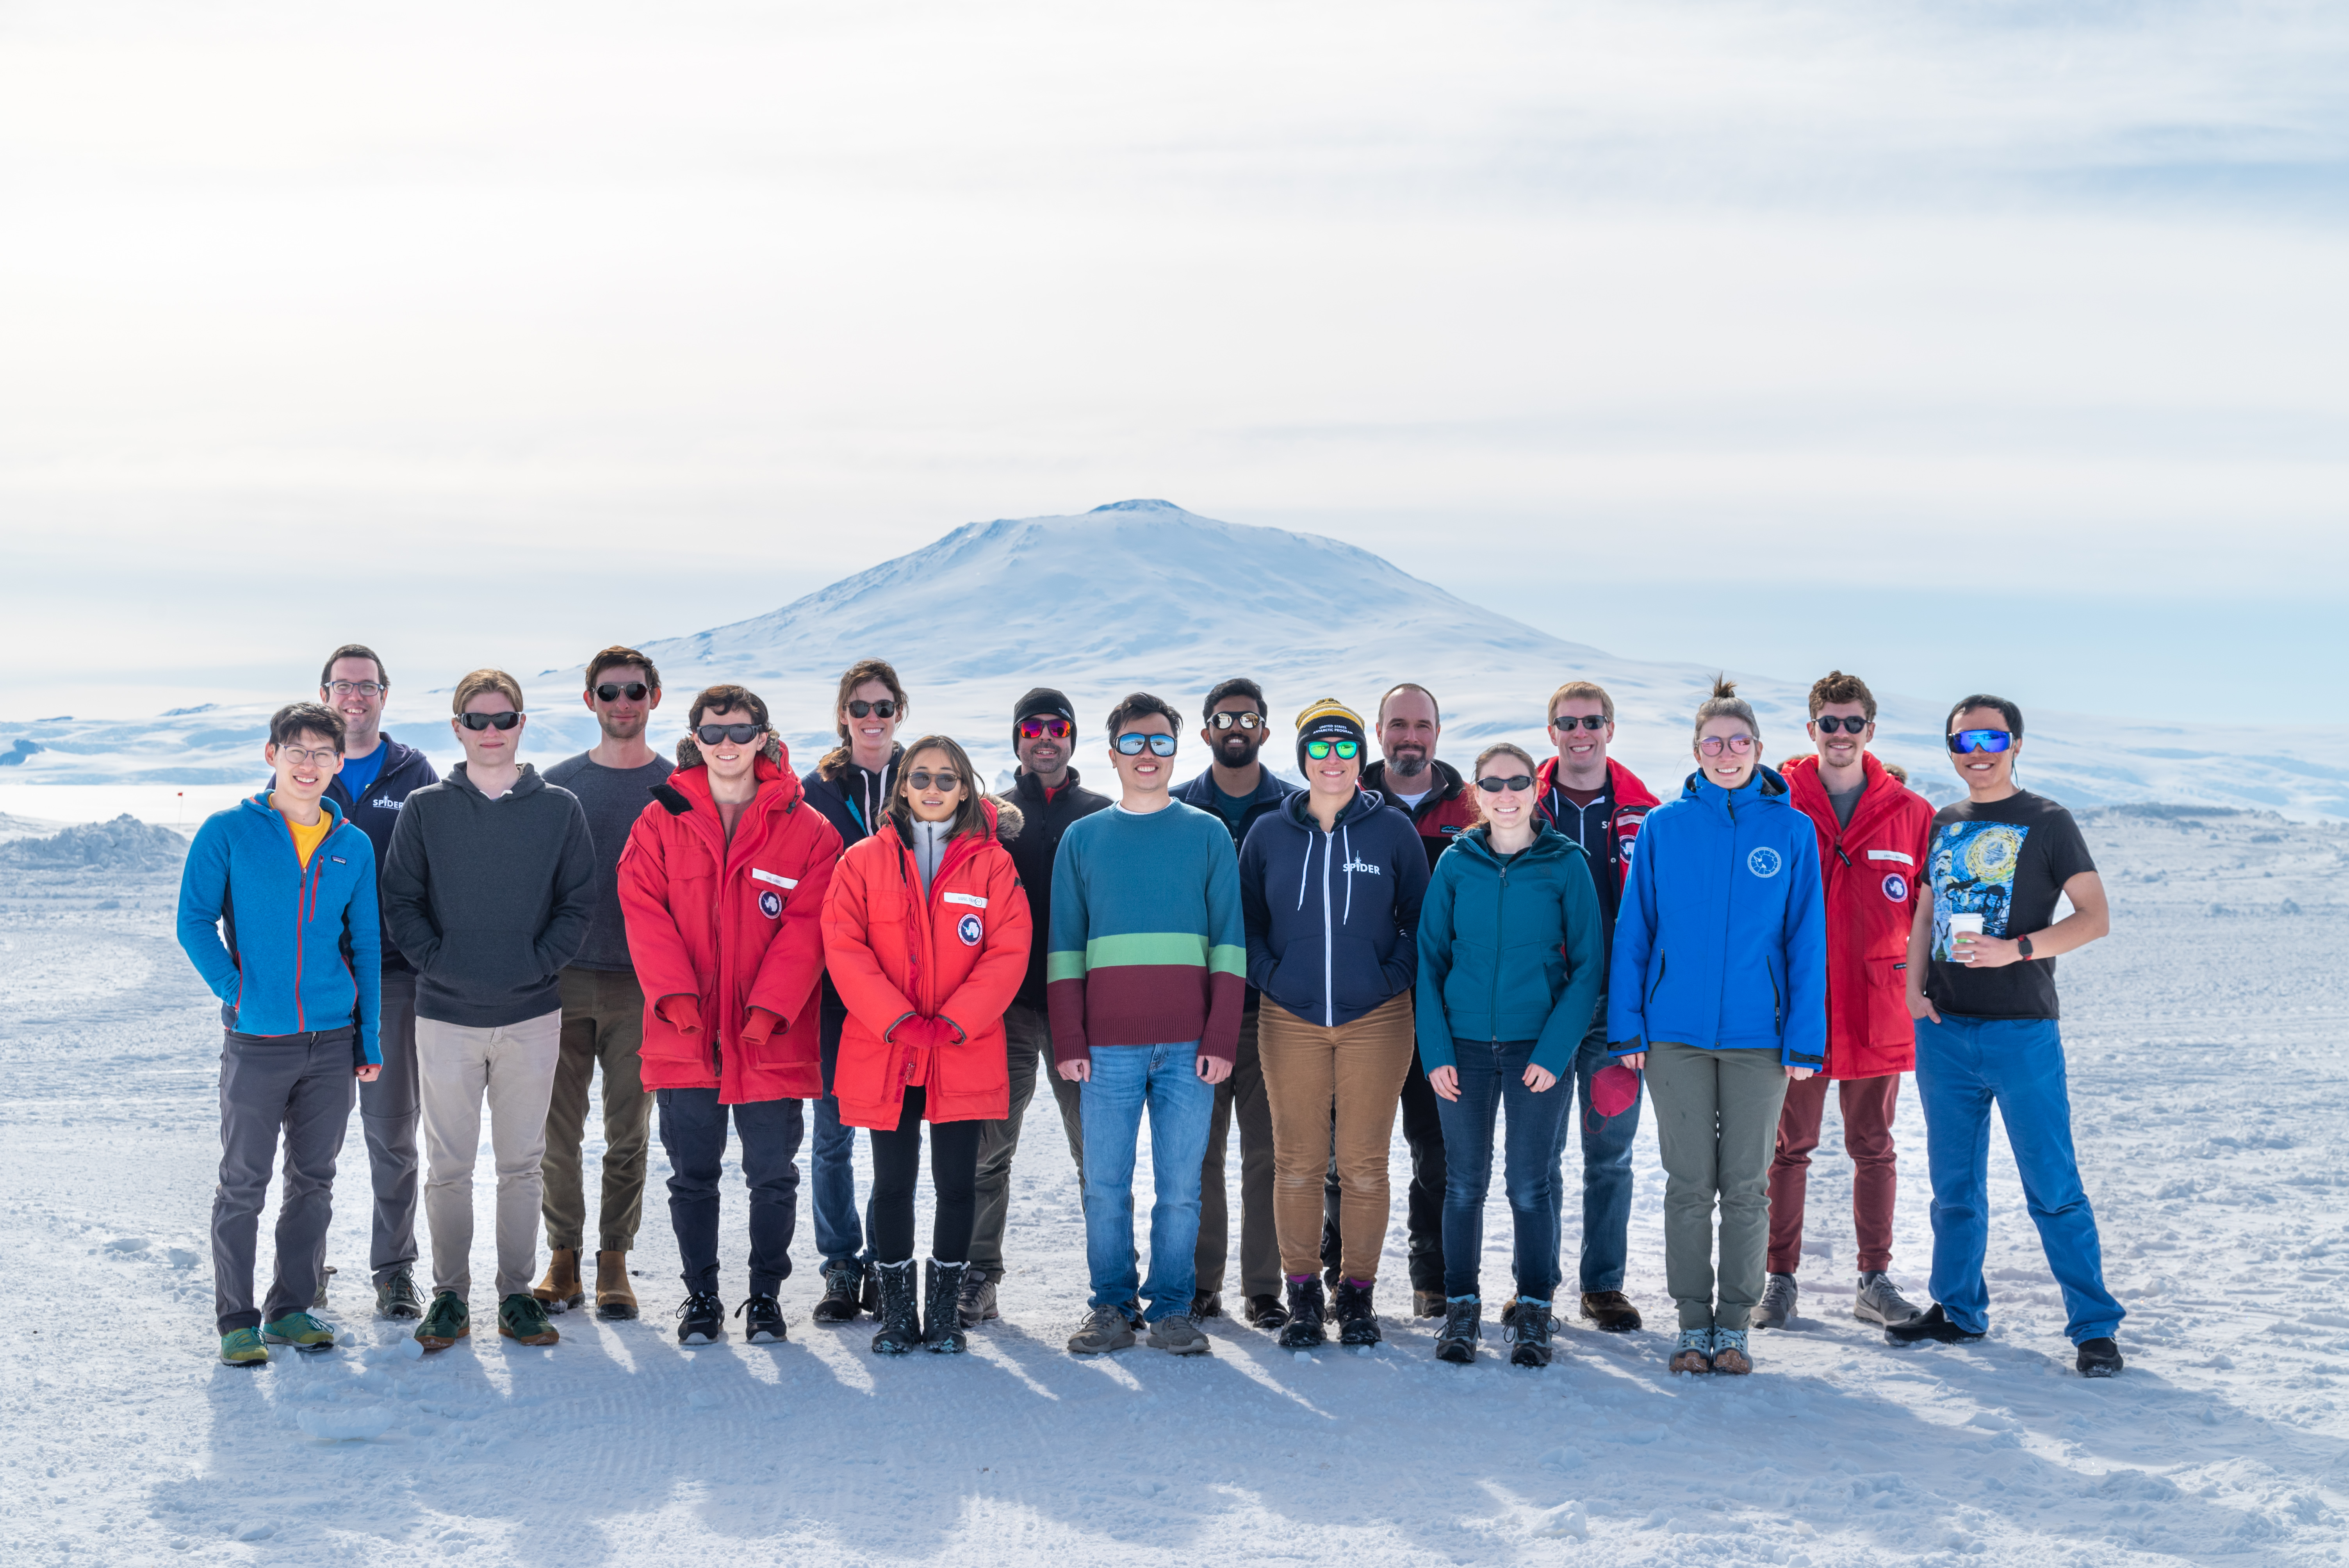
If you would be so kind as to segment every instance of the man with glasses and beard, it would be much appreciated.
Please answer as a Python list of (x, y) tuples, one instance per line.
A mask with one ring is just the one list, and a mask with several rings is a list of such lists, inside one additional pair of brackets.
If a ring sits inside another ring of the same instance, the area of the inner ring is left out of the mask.
[(651, 1101), (641, 1082), (640, 1059), (645, 1003), (631, 958), (617, 885), (617, 863), (636, 820), (674, 769), (645, 739), (649, 719), (661, 702), (660, 676), (653, 661), (634, 648), (615, 645), (597, 654), (585, 667), (583, 699), (602, 731), (593, 748), (552, 766), (543, 777), (579, 798), (595, 849), (595, 913), (584, 946), (561, 975), (561, 1049), (547, 1119), (543, 1209), (550, 1254), (546, 1274), (532, 1294), (553, 1313), (585, 1305), (585, 1286), (580, 1269), (586, 1222), (582, 1150), (591, 1080), (602, 1065), (604, 1135), (595, 1277), (596, 1315), (608, 1319), (635, 1319), (639, 1312), (626, 1264), (641, 1217)]
[[(1240, 1125), (1242, 1215), (1241, 1277), (1247, 1322), (1269, 1332), (1287, 1324), (1279, 1249), (1273, 1214), (1275, 1168), (1270, 1109), (1265, 1093), (1258, 1047), (1259, 992), (1247, 988), (1232, 1075), (1217, 1087), (1203, 1170), (1195, 1306), (1200, 1317), (1218, 1315), (1229, 1248), (1226, 1153), (1230, 1126), (1236, 1112)], [(1219, 682), (1206, 696), (1201, 738), (1209, 748), (1210, 767), (1173, 792), (1175, 799), (1217, 816), (1230, 830), (1237, 852), (1257, 820), (1299, 789), (1280, 779), (1257, 759), (1268, 733), (1268, 708), (1258, 683), (1242, 676)]]

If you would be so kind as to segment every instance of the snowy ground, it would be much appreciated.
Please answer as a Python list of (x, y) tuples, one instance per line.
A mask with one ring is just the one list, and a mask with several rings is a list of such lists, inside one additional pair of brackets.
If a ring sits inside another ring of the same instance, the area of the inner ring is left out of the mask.
[[(670, 1334), (676, 1261), (657, 1193), (637, 1257), (647, 1317), (616, 1326), (569, 1314), (559, 1347), (524, 1350), (486, 1335), (426, 1362), (362, 1309), (363, 1283), (337, 1287), (346, 1349), (247, 1372), (216, 1363), (205, 1237), (215, 1145), (215, 1012), (169, 935), (172, 876), (0, 872), (0, 1246), (15, 1330), (0, 1339), (0, 1563), (489, 1563), (1214, 1561), (1625, 1563), (2337, 1563), (2349, 1535), (2349, 1418), (2341, 1406), (2349, 1259), (2344, 1143), (2348, 830), (2245, 817), (2098, 819), (2089, 835), (2116, 894), (2117, 936), (2064, 966), (2079, 1140), (2126, 1324), (2127, 1375), (2090, 1384), (2071, 1374), (2058, 1301), (1999, 1146), (1992, 1336), (1978, 1347), (1895, 1351), (1848, 1317), (1849, 1183), (1832, 1159), (1818, 1165), (1799, 1331), (1757, 1336), (1757, 1377), (1672, 1381), (1661, 1332), (1609, 1338), (1573, 1327), (1553, 1370), (1436, 1366), (1426, 1326), (1390, 1317), (1384, 1348), (1297, 1357), (1226, 1319), (1210, 1358), (1183, 1362), (1143, 1349), (1080, 1364), (1060, 1347), (1084, 1291), (1077, 1196), (1048, 1110), (1019, 1176), (1003, 1321), (977, 1334), (971, 1357), (883, 1362), (852, 1332), (809, 1325), (812, 1271), (787, 1284), (788, 1346), (680, 1350)], [(1661, 1171), (1643, 1133), (1630, 1288), (1656, 1326), (1670, 1321), (1661, 1285)], [(1904, 1185), (1895, 1274), (1920, 1295), (1930, 1250), (1914, 1094), (1902, 1101)], [(364, 1154), (354, 1129), (330, 1257), (356, 1282), (365, 1270)], [(1505, 1288), (1506, 1210), (1488, 1230), (1488, 1295)], [(729, 1259), (741, 1256), (740, 1203), (730, 1205)], [(474, 1271), (490, 1275), (486, 1206)], [(1391, 1236), (1388, 1305), (1404, 1275)]]

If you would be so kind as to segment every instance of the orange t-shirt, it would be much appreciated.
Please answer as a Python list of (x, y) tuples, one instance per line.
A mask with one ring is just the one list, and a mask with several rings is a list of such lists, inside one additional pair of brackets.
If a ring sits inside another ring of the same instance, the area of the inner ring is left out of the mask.
[(334, 825), (334, 819), (323, 810), (316, 825), (305, 826), (293, 820), (289, 816), (286, 820), (303, 868), (306, 872), (314, 851)]

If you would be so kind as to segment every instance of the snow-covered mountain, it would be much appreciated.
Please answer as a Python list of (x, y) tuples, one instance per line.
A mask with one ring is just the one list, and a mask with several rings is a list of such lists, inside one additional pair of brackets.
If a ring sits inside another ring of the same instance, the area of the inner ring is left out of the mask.
[[(1619, 704), (1618, 754), (1662, 790), (1689, 770), (1688, 718), (1712, 672), (1697, 665), (1628, 661), (1466, 602), (1368, 552), (1324, 537), (1215, 521), (1163, 500), (1126, 500), (1081, 514), (969, 523), (925, 546), (753, 619), (646, 645), (672, 696), (664, 724), (681, 732), (688, 692), (717, 680), (742, 681), (764, 696), (802, 764), (830, 741), (837, 672), (863, 655), (891, 659), (913, 696), (907, 735), (938, 729), (957, 735), (990, 770), (1008, 765), (1009, 706), (1030, 685), (1057, 685), (1075, 699), (1082, 729), (1079, 766), (1101, 773), (1099, 724), (1118, 696), (1143, 687), (1191, 710), (1216, 679), (1245, 673), (1264, 683), (1278, 721), (1326, 695), (1368, 709), (1392, 683), (1414, 680), (1436, 691), (1444, 710), (1444, 755), (1463, 762), (1489, 739), (1515, 738), (1540, 754), (1545, 698), (1563, 680), (1582, 676), (1605, 684)], [(2349, 726), (2185, 728), (2033, 710), (2021, 692), (2031, 725), (2023, 775), (2033, 787), (2080, 806), (2149, 799), (2275, 809), (2298, 816), (2349, 817)], [(265, 709), (218, 707), (161, 715), (141, 727), (116, 721), (0, 725), (0, 783), (216, 782), (249, 779)], [(1952, 667), (1949, 692), (1914, 697), (1884, 693), (1878, 753), (1909, 765), (1919, 785), (1939, 799), (1956, 790), (1939, 736), (1948, 701), (1968, 689), (1964, 669)], [(528, 679), (534, 716), (531, 755), (547, 761), (592, 739), (574, 665)], [(1735, 672), (1759, 711), (1773, 759), (1801, 751), (1807, 682)], [(387, 727), (451, 757), (444, 688), (398, 699)], [(1277, 742), (1267, 755), (1287, 767), (1289, 748)]]

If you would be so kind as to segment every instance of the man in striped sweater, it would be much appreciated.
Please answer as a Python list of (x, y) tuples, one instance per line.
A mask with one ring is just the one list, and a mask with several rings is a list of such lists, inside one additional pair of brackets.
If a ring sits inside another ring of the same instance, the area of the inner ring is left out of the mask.
[[(1068, 1342), (1071, 1354), (1101, 1354), (1133, 1345), (1135, 1327), (1147, 1323), (1151, 1346), (1176, 1354), (1203, 1354), (1209, 1346), (1194, 1314), (1195, 1261), (1202, 1164), (1216, 1085), (1230, 1075), (1245, 995), (1246, 953), (1237, 857), (1221, 820), (1170, 797), (1180, 716), (1169, 703), (1137, 692), (1114, 707), (1106, 725), (1122, 799), (1068, 828), (1054, 864), (1046, 987), (1057, 1071), (1082, 1087), (1083, 1194), (1091, 1291), (1088, 1318)], [(1149, 1278), (1140, 1279), (1133, 1229), (1132, 1177), (1144, 1110), (1152, 1127), (1154, 1189)]]

